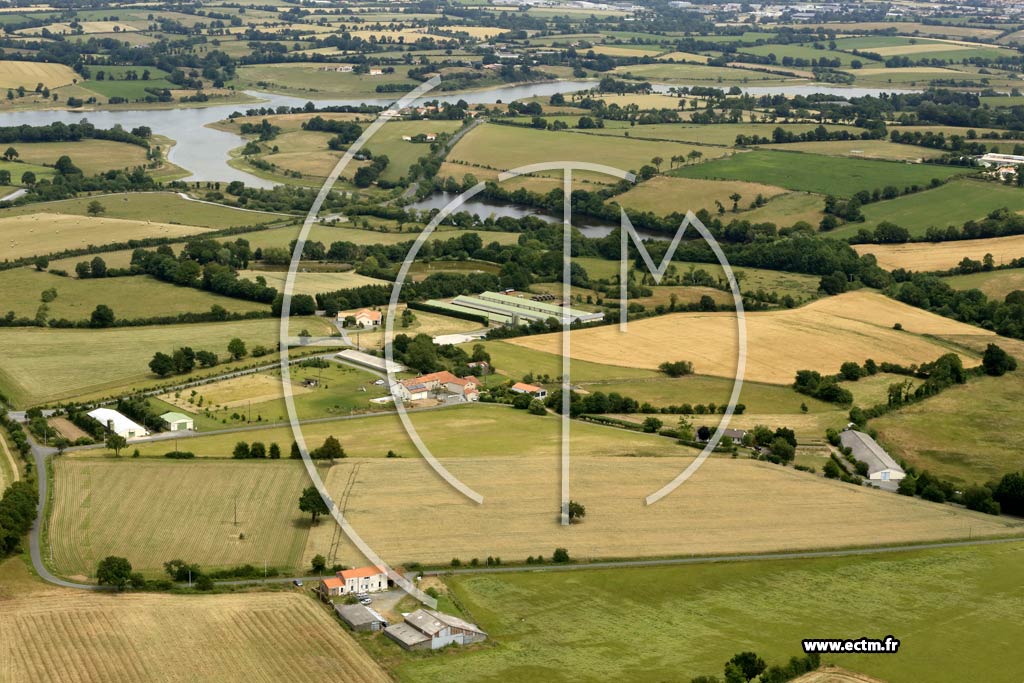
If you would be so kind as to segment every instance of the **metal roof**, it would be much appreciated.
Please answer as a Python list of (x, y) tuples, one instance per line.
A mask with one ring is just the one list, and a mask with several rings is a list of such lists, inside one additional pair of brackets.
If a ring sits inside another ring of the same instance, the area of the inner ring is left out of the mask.
[(868, 465), (868, 469), (871, 474), (885, 470), (894, 470), (902, 473), (903, 469), (894, 460), (870, 435), (856, 430), (844, 430), (840, 435), (842, 446), (850, 448), (854, 456)]

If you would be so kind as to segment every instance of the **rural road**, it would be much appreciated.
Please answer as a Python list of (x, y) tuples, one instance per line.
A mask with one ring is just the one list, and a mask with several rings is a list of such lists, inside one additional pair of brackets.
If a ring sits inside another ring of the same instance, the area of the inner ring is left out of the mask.
[[(487, 122), (487, 117), (480, 117), (475, 119), (467, 126), (458, 131), (446, 142), (445, 146), (434, 155), (443, 159), (451, 149), (462, 137), (481, 124)], [(413, 181), (401, 195), (399, 199), (404, 200), (412, 199), (418, 192), (420, 185), (419, 181)]]
[[(709, 564), (728, 562), (739, 562), (859, 556), (1018, 542), (1024, 542), (1024, 537), (986, 539), (879, 547), (761, 554), (740, 554), (732, 555), (579, 563), (555, 565), (464, 568), (424, 571), (424, 576), (441, 576), (451, 574), (493, 574), (535, 571), (573, 571), (577, 570)], [(54, 453), (54, 449), (43, 448), (30, 439), (39, 485), (39, 498), (36, 517), (30, 535), (30, 554), (33, 566), (41, 578), (48, 582), (62, 587), (86, 590), (109, 590), (108, 587), (69, 581), (56, 576), (49, 571), (42, 559), (40, 538), (48, 492), (48, 482), (46, 474), (46, 459)], [(297, 579), (304, 581), (316, 581), (319, 577), (299, 576), (261, 579), (219, 581), (215, 583), (232, 586), (287, 583)]]

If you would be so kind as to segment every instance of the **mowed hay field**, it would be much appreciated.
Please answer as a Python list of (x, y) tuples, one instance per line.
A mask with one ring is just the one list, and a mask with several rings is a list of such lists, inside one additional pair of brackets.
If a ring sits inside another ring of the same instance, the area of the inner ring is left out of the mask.
[[(928, 362), (949, 351), (944, 345), (920, 335), (959, 335), (998, 339), (993, 333), (902, 304), (877, 293), (861, 291), (820, 299), (798, 309), (746, 313), (747, 340), (746, 379), (777, 384), (791, 384), (797, 369), (813, 369), (825, 373), (836, 373), (843, 362), (851, 360), (862, 362), (867, 358), (904, 364)], [(655, 369), (664, 361), (690, 360), (698, 374), (734, 377), (737, 363), (737, 321), (735, 313), (678, 313), (629, 323), (628, 331), (622, 334), (616, 326), (605, 326), (571, 332), (571, 357), (600, 364)], [(560, 348), (560, 333), (511, 339), (508, 343), (555, 354)], [(892, 329), (896, 322), (903, 326), (903, 332)]]
[[(569, 160), (580, 162), (605, 163), (614, 162), (614, 166), (626, 170), (637, 170), (658, 155), (666, 160), (675, 155), (685, 155), (692, 150), (700, 150), (706, 159), (713, 159), (730, 153), (726, 148), (697, 145), (690, 143), (672, 143), (583, 135), (566, 132), (541, 131), (519, 127), (484, 124), (466, 134), (449, 153), (448, 160), (462, 162), (467, 165), (465, 173), (474, 173), (472, 166), (506, 170), (529, 164)], [(610, 183), (617, 180), (612, 176), (587, 172), (574, 172), (574, 176)]]
[[(16, 404), (25, 405), (152, 385), (159, 381), (149, 370), (148, 364), (157, 349), (168, 353), (178, 346), (190, 346), (195, 350), (213, 350), (224, 360), (228, 341), (238, 336), (251, 348), (257, 344), (276, 349), (279, 323), (277, 319), (254, 320), (182, 325), (91, 329), (0, 328), (0, 349), (4, 349), (4, 361), (0, 373), (0, 389)], [(313, 335), (330, 334), (333, 328), (321, 318), (292, 318), (291, 323), (295, 333), (306, 327)], [(213, 369), (219, 374), (232, 366), (224, 365)], [(263, 358), (268, 364), (274, 362), (274, 355)], [(247, 357), (242, 362), (249, 365), (253, 360)], [(117, 315), (117, 302), (110, 304)], [(192, 378), (202, 376), (194, 372)]]
[(205, 227), (103, 217), (91, 217), (50, 213), (37, 213), (32, 215), (0, 217), (0, 245), (3, 245), (5, 258), (15, 259), (59, 252), (67, 250), (152, 237), (175, 238), (194, 235), (206, 232)]
[[(19, 153), (19, 158), (25, 162), (39, 164), (53, 164), (61, 155), (68, 155), (86, 176), (114, 169), (131, 168), (145, 165), (147, 161), (147, 148), (137, 145), (106, 140), (87, 139), (74, 142), (32, 143), (17, 143), (16, 148)], [(16, 178), (21, 175), (12, 173)]]
[(68, 66), (61, 64), (37, 62), (5, 60), (0, 63), (0, 88), (17, 89), (20, 85), (29, 90), (33, 90), (39, 82), (43, 83), (44, 87), (55, 88), (70, 84), (79, 76)]
[(960, 240), (937, 243), (913, 243), (886, 245), (864, 244), (854, 245), (854, 249), (860, 254), (874, 254), (880, 267), (887, 270), (902, 268), (917, 271), (932, 271), (947, 270), (956, 266), (966, 257), (980, 262), (986, 254), (992, 254), (996, 265), (1006, 264), (1016, 258), (1024, 257), (1024, 234), (1011, 236), (972, 240)]
[(719, 202), (729, 210), (732, 206), (731, 194), (739, 194), (742, 198), (739, 202), (740, 209), (745, 208), (759, 195), (767, 199), (785, 193), (785, 189), (775, 186), (735, 181), (719, 181), (696, 179), (676, 178), (669, 176), (656, 176), (615, 197), (614, 201), (624, 208), (640, 211), (650, 211), (659, 215), (666, 215), (675, 212), (683, 213), (705, 209), (714, 212), (716, 208), (715, 201)]
[(309, 598), (292, 593), (268, 593), (192, 596), (156, 594), (111, 595), (69, 591), (9, 599), (0, 604), (0, 680), (49, 682), (78, 681), (85, 683), (171, 681), (220, 681), (244, 683), (255, 681), (303, 680), (342, 683), (386, 683), (391, 680), (333, 616)]
[[(655, 683), (690, 680), (697, 675), (721, 675), (723, 663), (739, 651), (755, 651), (770, 665), (783, 665), (792, 656), (802, 657), (801, 640), (811, 633), (855, 634), (881, 638), (892, 632), (902, 644), (898, 655), (844, 654), (822, 656), (822, 661), (865, 673), (889, 683), (985, 681), (989, 683), (1020, 683), (1022, 668), (1018, 658), (1006, 657), (1006, 648), (1024, 638), (1024, 621), (1007, 618), (1007, 607), (1024, 601), (1024, 584), (1020, 580), (1020, 564), (1024, 559), (1024, 542), (988, 546), (908, 552), (870, 556), (714, 564), (682, 567), (620, 568), (563, 573), (529, 572), (494, 575), (456, 575), (444, 579), (459, 601), (500, 646), (445, 657), (418, 658), (400, 665), (397, 676), (405, 683), (425, 683), (441, 680), (492, 680), (506, 683), (620, 681)], [(865, 586), (892, 585), (901, 587), (885, 600), (865, 599)], [(816, 676), (815, 683), (878, 683), (868, 678), (830, 679)], [(608, 628), (609, 617), (615, 618), (616, 628)], [(533, 665), (522, 665), (527, 652)]]
[[(596, 456), (574, 446), (570, 471), (571, 497), (587, 504), (586, 522), (567, 529), (558, 522), (560, 459), (555, 451), (541, 457), (514, 455), (444, 459), (451, 472), (483, 496), (485, 502), (478, 506), (447, 485), (419, 458), (365, 460), (358, 464), (348, 459), (332, 467), (326, 483), (335, 500), (341, 500), (352, 475), (355, 481), (347, 495), (344, 515), (382, 558), (393, 563), (416, 561), (447, 564), (453, 557), (466, 561), (491, 555), (510, 561), (523, 561), (530, 555), (549, 556), (555, 547), (566, 547), (574, 558), (588, 559), (759, 552), (920, 541), (1024, 532), (1024, 524), (903, 497), (749, 459), (711, 458), (678, 490), (650, 507), (643, 500), (673, 479), (692, 462), (692, 458), (671, 456), (682, 449), (663, 437), (650, 437), (664, 442), (661, 457)], [(311, 529), (304, 561), (329, 550), (333, 530), (326, 524)], [(438, 517), (459, 520), (458, 524), (438, 525)], [(837, 520), (856, 520), (856, 524), (837, 526)], [(877, 533), (885, 528), (884, 541)]]
[[(128, 558), (135, 570), (154, 576), (161, 574), (164, 561), (179, 558), (211, 568), (268, 562), (268, 566), (297, 571), (309, 523), (297, 507), (298, 497), (309, 481), (302, 463), (291, 460), (252, 462), (146, 460), (123, 457), (119, 459), (59, 459), (54, 466), (54, 504), (48, 533), (53, 552), (53, 566), (59, 573), (70, 576), (93, 577), (97, 562), (110, 554)], [(175, 449), (172, 440), (162, 443), (165, 451)], [(232, 523), (237, 499), (238, 526)], [(188, 448), (183, 440), (178, 448)]]

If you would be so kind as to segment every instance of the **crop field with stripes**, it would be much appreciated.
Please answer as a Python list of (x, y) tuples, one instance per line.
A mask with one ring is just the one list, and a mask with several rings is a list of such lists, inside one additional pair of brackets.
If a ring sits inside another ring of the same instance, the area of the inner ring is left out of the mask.
[[(302, 464), (292, 461), (237, 462), (141, 460), (122, 459), (59, 459), (55, 465), (55, 495), (49, 535), (53, 546), (53, 568), (68, 576), (93, 576), (98, 561), (111, 554), (128, 558), (136, 570), (150, 576), (163, 575), (162, 563), (177, 558), (211, 568), (249, 563), (296, 570), (308, 533), (308, 517), (298, 510), (298, 497), (308, 482)], [(166, 450), (173, 450), (173, 442), (165, 442)]]
[(327, 611), (305, 596), (277, 593), (200, 596), (148, 594), (116, 595), (58, 592), (50, 594), (6, 600), (0, 613), (0, 681), (80, 681), (84, 682), (199, 681), (241, 682), (293, 680), (354, 683), (386, 683), (390, 678)]

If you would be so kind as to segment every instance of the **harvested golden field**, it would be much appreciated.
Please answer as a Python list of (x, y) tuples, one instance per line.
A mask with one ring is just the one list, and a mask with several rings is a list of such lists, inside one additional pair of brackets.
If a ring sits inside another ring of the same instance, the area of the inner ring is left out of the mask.
[(54, 88), (70, 84), (79, 76), (70, 67), (60, 64), (37, 62), (0, 60), (0, 88), (11, 88), (15, 89), (21, 86), (33, 91), (38, 83), (43, 83), (44, 87)]
[(714, 214), (718, 202), (728, 210), (733, 206), (731, 195), (736, 194), (742, 196), (738, 203), (740, 209), (747, 208), (758, 195), (767, 199), (789, 192), (784, 188), (752, 182), (678, 178), (669, 176), (657, 176), (637, 185), (625, 193), (615, 197), (613, 201), (628, 209), (652, 212), (659, 215), (667, 215), (673, 212), (683, 213), (706, 209)]
[(936, 243), (912, 243), (888, 245), (860, 244), (853, 247), (860, 254), (874, 254), (880, 267), (889, 270), (900, 268), (918, 271), (928, 271), (947, 270), (956, 266), (966, 257), (980, 262), (986, 254), (993, 254), (996, 266), (1024, 256), (1024, 234), (1012, 236), (972, 240), (961, 240)]
[(5, 258), (14, 259), (87, 247), (150, 237), (176, 238), (206, 232), (207, 228), (156, 222), (128, 220), (100, 217), (89, 217), (51, 213), (34, 213), (36, 214), (0, 218), (0, 242), (3, 246)]
[(332, 615), (309, 598), (292, 593), (269, 593), (199, 596), (148, 594), (111, 595), (69, 591), (6, 600), (0, 613), (0, 680), (9, 681), (104, 683), (108, 681), (134, 682), (165, 681), (211, 681), (238, 682), (300, 680), (345, 683), (386, 683), (391, 680)]
[[(326, 483), (337, 501), (349, 487), (345, 514), (360, 534), (385, 560), (393, 563), (413, 561), (446, 563), (454, 557), (466, 561), (491, 555), (518, 562), (530, 555), (548, 555), (557, 547), (566, 547), (575, 559), (773, 551), (877, 544), (881, 527), (887, 543), (1024, 532), (1024, 524), (847, 484), (750, 459), (712, 458), (680, 489), (650, 507), (643, 499), (677, 476), (692, 460), (669, 455), (678, 448), (664, 438), (665, 449), (662, 457), (591, 456), (575, 448), (571, 475), (571, 497), (587, 504), (586, 522), (567, 528), (558, 524), (559, 458), (554, 452), (544, 457), (504, 456), (445, 460), (452, 472), (484, 496), (484, 505), (477, 505), (445, 485), (422, 460), (412, 458), (345, 461), (332, 467)], [(304, 559), (327, 553), (333, 532), (329, 523), (311, 529)], [(439, 518), (458, 519), (458, 524), (438, 525)], [(835, 520), (856, 520), (856, 524), (837, 525)], [(354, 485), (346, 485), (354, 467)]]
[[(908, 306), (877, 293), (861, 291), (820, 299), (798, 309), (746, 313), (747, 350), (746, 379), (781, 384), (792, 383), (796, 370), (811, 369), (829, 373), (837, 372), (843, 362), (853, 360), (860, 362), (868, 358), (906, 364), (928, 362), (949, 351), (944, 345), (920, 335), (962, 335), (996, 339), (994, 333)], [(735, 373), (737, 354), (737, 323), (735, 313), (678, 313), (629, 323), (628, 331), (623, 335), (617, 326), (604, 326), (572, 332), (571, 357), (607, 365), (656, 369), (663, 361), (690, 360), (699, 374), (732, 377)], [(554, 354), (560, 350), (560, 333), (509, 339), (509, 343)], [(895, 322), (903, 326), (902, 332), (892, 329)]]
[[(55, 570), (68, 576), (91, 577), (99, 560), (111, 554), (128, 558), (135, 569), (152, 576), (162, 574), (162, 563), (178, 557), (210, 568), (233, 566), (247, 563), (294, 569), (305, 542), (308, 523), (297, 508), (298, 497), (309, 481), (302, 463), (291, 460), (265, 461), (175, 461), (126, 458), (114, 459), (58, 459), (54, 469), (54, 502), (49, 531)], [(161, 443), (162, 451), (174, 450), (173, 440)], [(253, 435), (233, 435), (239, 439), (260, 438)], [(187, 450), (186, 440), (179, 441), (179, 448)], [(238, 526), (234, 524), (236, 498)], [(291, 441), (282, 444), (286, 453)]]

